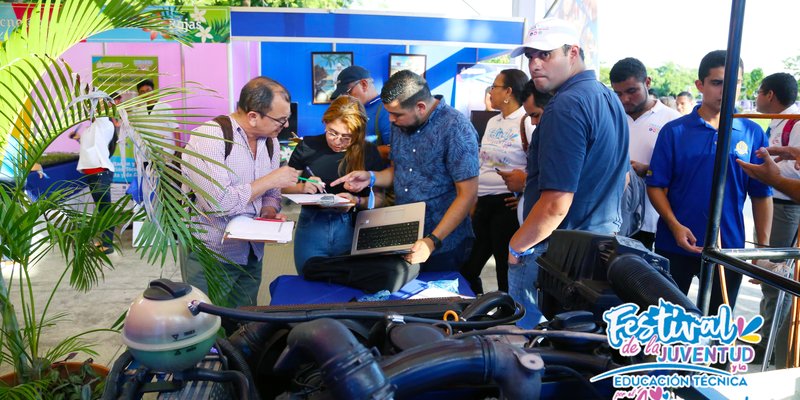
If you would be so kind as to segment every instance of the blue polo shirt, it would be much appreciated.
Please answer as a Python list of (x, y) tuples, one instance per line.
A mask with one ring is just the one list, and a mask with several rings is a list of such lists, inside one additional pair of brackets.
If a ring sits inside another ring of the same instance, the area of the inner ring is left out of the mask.
[[(646, 181), (647, 185), (668, 189), (667, 197), (674, 213), (679, 222), (690, 229), (697, 240), (697, 246), (703, 246), (709, 213), (715, 155), (717, 146), (718, 132), (698, 115), (699, 105), (689, 114), (670, 122), (663, 127), (656, 142)], [(732, 125), (727, 175), (720, 227), (722, 244), (726, 248), (744, 248), (744, 224), (742, 211), (746, 195), (757, 197), (771, 196), (772, 192), (770, 187), (754, 179), (749, 178), (736, 163), (736, 159), (758, 164), (764, 162), (754, 154), (758, 148), (768, 146), (768, 139), (759, 125), (747, 119), (734, 119)], [(671, 232), (663, 220), (658, 220), (655, 245), (657, 249), (679, 254), (694, 255), (678, 247)]]
[[(392, 137), (390, 157), (395, 167), (393, 186), (395, 191), (397, 204), (405, 204), (422, 201), (426, 203), (424, 234), (429, 234), (437, 226), (456, 197), (455, 183), (476, 177), (479, 173), (478, 148), (478, 134), (468, 119), (437, 96), (438, 104), (430, 114), (428, 120), (416, 131), (407, 134), (392, 124)], [(437, 251), (445, 252), (455, 248), (466, 239), (474, 237), (469, 218), (465, 218), (452, 233), (443, 240), (442, 249)]]
[[(380, 96), (376, 97), (364, 105), (368, 121), (367, 122), (366, 140), (371, 143), (382, 144), (391, 144), (391, 124), (389, 118), (389, 113), (385, 110), (382, 102)], [(378, 139), (378, 132), (380, 132), (380, 143), (377, 143)]]
[(618, 232), (621, 223), (620, 206), (625, 183), (625, 175), (629, 168), (628, 148), (629, 144), (629, 130), (625, 112), (617, 96), (597, 80), (593, 71), (588, 70), (572, 76), (561, 86), (545, 108), (539, 125), (533, 135), (528, 152), (527, 170), (528, 174), (524, 196), (523, 216), (526, 217), (544, 190), (551, 190), (574, 193), (573, 202), (559, 229), (583, 230), (606, 234)]

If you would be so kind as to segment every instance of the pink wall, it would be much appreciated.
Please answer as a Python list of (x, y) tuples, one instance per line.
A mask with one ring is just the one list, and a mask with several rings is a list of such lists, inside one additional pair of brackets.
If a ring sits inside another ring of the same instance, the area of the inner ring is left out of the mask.
[[(84, 76), (91, 76), (91, 57), (101, 55), (126, 55), (157, 56), (159, 67), (159, 86), (164, 87), (176, 87), (183, 86), (185, 82), (195, 82), (217, 93), (211, 94), (203, 92), (191, 96), (182, 104), (170, 101), (171, 106), (192, 108), (184, 113), (204, 115), (204, 117), (194, 117), (186, 119), (200, 122), (208, 120), (217, 115), (229, 113), (229, 76), (227, 64), (227, 44), (194, 44), (193, 48), (175, 43), (152, 42), (154, 43), (80, 43), (65, 53), (64, 58), (76, 72)], [(47, 152), (78, 152), (78, 143), (62, 135), (48, 148)], [(239, 62), (239, 65), (257, 63), (257, 59), (248, 63)], [(257, 67), (251, 69), (257, 72)]]

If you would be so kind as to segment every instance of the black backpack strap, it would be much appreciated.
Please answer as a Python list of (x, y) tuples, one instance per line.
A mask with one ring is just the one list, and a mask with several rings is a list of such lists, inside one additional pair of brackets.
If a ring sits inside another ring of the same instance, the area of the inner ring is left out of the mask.
[[(225, 151), (224, 155), (225, 159), (229, 156), (232, 150), (233, 144), (233, 129), (231, 120), (228, 115), (219, 115), (213, 119), (221, 128), (223, 132), (223, 138), (226, 140), (225, 145)], [(271, 161), (274, 153), (274, 143), (272, 138), (268, 138), (266, 143), (267, 145), (268, 154)]]
[(376, 145), (382, 145), (386, 143), (383, 143), (382, 133), (379, 126), (379, 118), (381, 111), (383, 108), (383, 106), (379, 106), (377, 109), (375, 116), (374, 126), (375, 132), (377, 136)]
[(223, 137), (225, 140), (225, 147), (224, 158), (226, 159), (230, 154), (232, 150), (233, 144), (233, 132), (232, 123), (229, 116), (225, 115), (219, 115), (213, 119), (221, 128), (223, 133)]

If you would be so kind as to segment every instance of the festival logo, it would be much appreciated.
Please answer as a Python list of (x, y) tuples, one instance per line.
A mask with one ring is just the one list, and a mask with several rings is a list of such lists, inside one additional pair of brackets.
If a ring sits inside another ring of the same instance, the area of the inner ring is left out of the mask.
[[(595, 376), (589, 381), (594, 382), (610, 378), (617, 391), (612, 399), (667, 400), (675, 398), (669, 389), (690, 387), (747, 386), (745, 378), (738, 374), (747, 372), (749, 363), (754, 359), (755, 351), (751, 345), (761, 341), (761, 335), (757, 333), (763, 323), (763, 317), (757, 316), (749, 320), (741, 316), (734, 317), (729, 306), (720, 305), (717, 315), (701, 316), (687, 311), (682, 307), (661, 299), (657, 306), (653, 305), (640, 313), (637, 305), (629, 303), (610, 308), (602, 316), (607, 325), (607, 335), (610, 346), (626, 358), (641, 354), (647, 359), (652, 361), (619, 368)], [(728, 365), (728, 370), (712, 368), (711, 364)]]

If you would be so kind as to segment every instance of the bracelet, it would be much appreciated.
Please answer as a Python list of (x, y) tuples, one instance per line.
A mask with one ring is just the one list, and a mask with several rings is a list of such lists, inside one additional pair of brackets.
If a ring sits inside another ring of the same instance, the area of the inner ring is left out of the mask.
[(521, 258), (520, 257), (529, 255), (534, 253), (534, 251), (535, 247), (531, 247), (525, 251), (519, 252), (513, 249), (509, 243), (509, 246), (508, 246), (510, 254), (517, 258)]
[(356, 207), (360, 207), (361, 205), (361, 203), (360, 196), (355, 196), (356, 202)]

